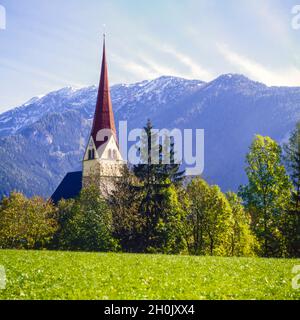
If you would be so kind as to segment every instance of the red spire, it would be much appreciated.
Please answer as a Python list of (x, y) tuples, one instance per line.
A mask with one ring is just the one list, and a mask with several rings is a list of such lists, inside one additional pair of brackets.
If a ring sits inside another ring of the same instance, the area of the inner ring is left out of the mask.
[(100, 130), (105, 129), (110, 129), (114, 135), (117, 143), (117, 138), (114, 117), (111, 100), (109, 86), (108, 75), (108, 71), (106, 59), (105, 38), (104, 34), (103, 54), (101, 74), (96, 106), (93, 125), (91, 134), (94, 140), (96, 147), (97, 148), (106, 142), (104, 141), (96, 141), (97, 134)]

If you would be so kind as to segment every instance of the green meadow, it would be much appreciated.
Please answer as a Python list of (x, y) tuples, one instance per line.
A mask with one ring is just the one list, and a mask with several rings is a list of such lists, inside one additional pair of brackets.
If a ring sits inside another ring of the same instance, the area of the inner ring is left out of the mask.
[(152, 255), (90, 253), (59, 252), (43, 251), (24, 251), (0, 250), (0, 266), (4, 266), (6, 271), (6, 288), (0, 291), (0, 299), (123, 299), (246, 299), (300, 299), (300, 290), (292, 289), (292, 280), (295, 275), (291, 271), (295, 265), (300, 264), (300, 260), (286, 259), (238, 258), (205, 257)]

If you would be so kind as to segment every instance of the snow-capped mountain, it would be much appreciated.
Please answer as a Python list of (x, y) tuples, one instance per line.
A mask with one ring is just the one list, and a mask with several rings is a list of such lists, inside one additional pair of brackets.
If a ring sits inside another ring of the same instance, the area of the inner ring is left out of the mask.
[[(146, 81), (127, 85), (123, 84), (112, 86), (111, 91), (116, 120), (128, 120), (129, 129), (144, 126), (148, 118), (158, 128), (201, 128), (205, 129), (205, 167), (204, 176), (212, 183), (217, 183), (225, 190), (231, 189), (236, 190), (239, 184), (245, 182), (244, 165), (245, 156), (254, 134), (268, 135), (280, 142), (287, 138), (289, 133), (300, 118), (300, 87), (291, 88), (283, 87), (270, 87), (250, 80), (242, 75), (229, 74), (223, 75), (208, 83), (196, 80), (189, 80), (173, 77), (163, 77), (150, 81)], [(30, 196), (36, 194), (47, 197), (52, 193), (67, 172), (81, 169), (81, 161), (93, 117), (97, 92), (97, 87), (93, 86), (81, 89), (64, 88), (41, 97), (36, 97), (19, 107), (0, 115), (0, 195), (17, 189)]]

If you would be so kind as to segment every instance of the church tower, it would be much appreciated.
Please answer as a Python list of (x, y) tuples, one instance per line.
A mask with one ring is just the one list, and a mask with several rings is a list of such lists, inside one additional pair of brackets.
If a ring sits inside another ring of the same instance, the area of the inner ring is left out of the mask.
[(100, 190), (103, 194), (111, 190), (114, 179), (121, 176), (123, 167), (125, 163), (122, 158), (119, 148), (110, 93), (108, 77), (108, 71), (106, 57), (105, 36), (104, 34), (103, 54), (100, 81), (97, 98), (96, 106), (92, 128), (84, 156), (83, 163), (83, 174), (82, 181), (83, 187), (93, 184), (99, 185)]

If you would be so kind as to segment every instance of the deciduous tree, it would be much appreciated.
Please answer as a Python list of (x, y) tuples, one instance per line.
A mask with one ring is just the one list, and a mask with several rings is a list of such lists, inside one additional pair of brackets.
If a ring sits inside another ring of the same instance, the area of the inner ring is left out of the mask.
[(287, 166), (288, 172), (294, 186), (289, 210), (287, 210), (287, 214), (285, 218), (284, 230), (284, 234), (286, 238), (287, 242), (287, 249), (290, 255), (290, 256), (299, 257), (300, 255), (300, 122), (298, 122), (295, 129), (292, 133), (289, 139), (288, 143), (284, 144), (284, 160)]
[(282, 232), (282, 225), (285, 211), (288, 207), (291, 195), (291, 191), (292, 187), (281, 160), (282, 152), (280, 147), (275, 141), (268, 137), (264, 137), (257, 135), (254, 140), (247, 155), (247, 164), (246, 171), (248, 178), (248, 184), (240, 188), (240, 194), (246, 206), (247, 210), (251, 213), (252, 219), (252, 226), (260, 242), (262, 249), (263, 256), (281, 256), (285, 255), (286, 250), (284, 238)]
[(112, 226), (112, 213), (106, 201), (102, 197), (99, 191), (99, 187), (91, 185), (91, 186), (82, 190), (79, 197), (75, 200), (63, 201), (59, 203), (59, 214), (60, 228), (58, 236), (57, 234), (59, 248), (71, 250), (98, 251), (113, 251), (117, 249), (117, 242), (112, 235), (113, 231)]
[(187, 223), (190, 231), (191, 239), (188, 240), (191, 253), (199, 255), (221, 255), (225, 256), (231, 254), (231, 242), (233, 231), (233, 220), (231, 207), (225, 196), (217, 186), (210, 186), (201, 178), (194, 178), (186, 189), (190, 204), (189, 209), (190, 209)]
[(20, 193), (13, 193), (8, 197), (3, 198), (0, 204), (0, 247), (3, 248), (26, 249), (38, 249), (45, 248), (51, 241), (57, 228), (56, 215), (56, 209), (52, 204), (39, 197), (35, 197), (30, 200)]
[(238, 197), (236, 193), (232, 192), (228, 192), (226, 195), (232, 210), (233, 222), (233, 231), (231, 235), (231, 256), (254, 256), (259, 248), (258, 242), (256, 238), (251, 229), (251, 217), (249, 213), (245, 209), (242, 203), (242, 199)]

